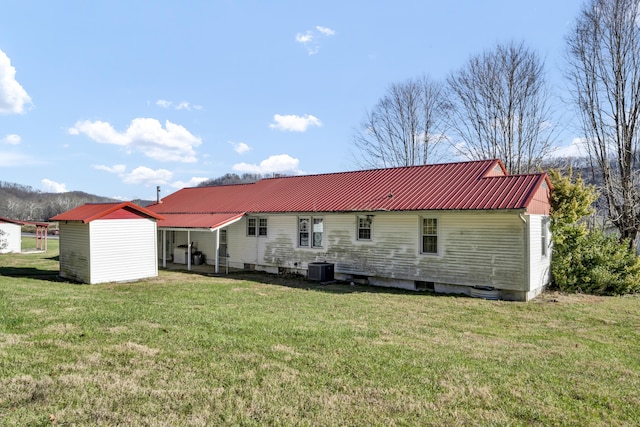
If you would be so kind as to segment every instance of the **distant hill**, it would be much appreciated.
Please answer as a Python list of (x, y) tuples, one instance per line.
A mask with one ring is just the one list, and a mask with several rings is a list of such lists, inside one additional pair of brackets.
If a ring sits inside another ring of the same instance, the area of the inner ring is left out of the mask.
[[(116, 199), (94, 195), (79, 191), (75, 191), (62, 193), (49, 193), (40, 191), (28, 186), (8, 182), (0, 181), (0, 216), (18, 220), (29, 221), (48, 221), (48, 219), (58, 214), (87, 203), (119, 202)], [(151, 201), (138, 200), (132, 202), (146, 207)]]

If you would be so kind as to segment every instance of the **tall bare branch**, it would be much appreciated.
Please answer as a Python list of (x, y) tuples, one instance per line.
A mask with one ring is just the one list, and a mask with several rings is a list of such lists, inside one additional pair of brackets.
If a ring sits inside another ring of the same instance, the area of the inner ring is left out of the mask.
[(419, 165), (441, 161), (446, 150), (443, 143), (445, 135), (443, 116), (443, 102), (441, 86), (425, 77), (418, 79), (411, 79), (399, 84), (394, 84), (389, 87), (386, 93), (366, 116), (362, 122), (353, 139), (356, 150), (355, 156), (356, 163), (361, 167), (383, 167)]
[(619, 230), (622, 238), (628, 238), (633, 248), (637, 245), (640, 228), (640, 193), (638, 137), (638, 128), (640, 116), (640, 31), (638, 24), (640, 8), (638, 0), (590, 0), (581, 11), (575, 25), (567, 39), (567, 77), (571, 85), (574, 101), (580, 115), (590, 157), (603, 182), (602, 192), (606, 196), (610, 220)]
[(499, 44), (495, 49), (473, 57), (459, 70), (451, 74), (448, 79), (450, 105), (449, 120), (458, 153), (469, 159), (501, 158), (511, 173), (523, 173), (536, 171), (542, 159), (551, 152), (553, 135), (543, 63), (536, 53), (521, 44), (512, 43), (505, 45)]

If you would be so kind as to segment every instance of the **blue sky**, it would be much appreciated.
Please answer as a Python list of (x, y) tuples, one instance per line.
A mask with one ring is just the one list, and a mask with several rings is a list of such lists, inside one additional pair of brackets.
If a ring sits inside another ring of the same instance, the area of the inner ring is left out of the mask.
[[(84, 1), (24, 1), (4, 3), (0, 8), (0, 179), (50, 192), (81, 191), (122, 199), (155, 199), (157, 185), (161, 186), (163, 196), (206, 179), (230, 173), (323, 173), (357, 169), (352, 142), (355, 128), (391, 84), (426, 75), (438, 81), (462, 66), (471, 56), (494, 47), (498, 42), (523, 41), (544, 59), (554, 94), (562, 94), (564, 85), (561, 74), (564, 39), (583, 3), (575, 0), (320, 1)], [(565, 150), (580, 136), (565, 130), (557, 144)]]

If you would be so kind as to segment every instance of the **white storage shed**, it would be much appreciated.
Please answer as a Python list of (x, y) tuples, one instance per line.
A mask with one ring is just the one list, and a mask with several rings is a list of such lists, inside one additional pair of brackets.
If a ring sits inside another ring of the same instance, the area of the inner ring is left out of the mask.
[(129, 202), (115, 203), (86, 204), (51, 218), (51, 221), (59, 221), (60, 255), (60, 277), (91, 284), (109, 282), (125, 282), (158, 276), (157, 241), (157, 222), (162, 216)]
[(0, 253), (21, 253), (21, 231), (22, 221), (12, 220), (4, 217), (0, 217)]

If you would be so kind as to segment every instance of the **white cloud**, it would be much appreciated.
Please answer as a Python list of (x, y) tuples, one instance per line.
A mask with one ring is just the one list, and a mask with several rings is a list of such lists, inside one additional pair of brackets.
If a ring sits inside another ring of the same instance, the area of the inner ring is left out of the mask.
[(176, 110), (185, 110), (189, 111), (194, 110), (201, 110), (204, 108), (200, 105), (194, 105), (187, 101), (183, 101), (178, 103), (175, 103), (172, 101), (160, 99), (154, 103), (158, 106), (162, 108), (168, 108), (172, 107)]
[(62, 183), (58, 183), (48, 179), (46, 178), (41, 180), (41, 181), (43, 188), (46, 192), (61, 193), (67, 192), (66, 184)]
[(156, 101), (156, 105), (157, 105), (163, 108), (169, 108), (172, 104), (172, 102), (167, 100), (160, 99)]
[(15, 134), (10, 134), (3, 138), (0, 142), (1, 143), (2, 143), (10, 145), (17, 145), (21, 143), (21, 138), (19, 135)]
[(259, 165), (244, 163), (235, 164), (232, 168), (234, 171), (248, 173), (255, 173), (264, 174), (277, 173), (297, 175), (301, 174), (302, 172), (299, 168), (299, 159), (293, 158), (286, 154), (272, 156), (262, 161)]
[(320, 26), (316, 26), (313, 30), (308, 30), (303, 33), (297, 33), (295, 38), (296, 42), (300, 43), (304, 46), (307, 51), (308, 55), (314, 55), (318, 53), (320, 48), (320, 41), (322, 38), (334, 36), (335, 35), (335, 31), (327, 27)]
[(321, 126), (321, 121), (313, 115), (298, 116), (296, 115), (283, 115), (275, 114), (274, 119), (275, 123), (270, 124), (268, 127), (284, 131), (288, 131), (305, 132), (309, 126)]
[(194, 187), (203, 182), (208, 180), (210, 178), (202, 177), (193, 177), (188, 181), (176, 181), (171, 184), (172, 187), (177, 188)]
[(234, 147), (234, 151), (239, 154), (243, 154), (251, 150), (251, 147), (247, 144), (243, 142), (230, 142), (233, 146)]
[(163, 161), (176, 161), (189, 163), (197, 161), (194, 148), (202, 143), (201, 138), (195, 136), (182, 126), (166, 120), (164, 129), (158, 120), (149, 118), (135, 118), (131, 123), (128, 129), (121, 133), (116, 131), (110, 123), (99, 121), (92, 122), (88, 121), (78, 122), (68, 130), (69, 134), (74, 135), (84, 134), (94, 141), (104, 143), (117, 145), (137, 150), (154, 160)]
[(313, 41), (313, 37), (312, 32), (308, 31), (305, 33), (300, 33), (296, 34), (296, 41), (304, 44)]
[(129, 172), (126, 171), (126, 166), (121, 164), (111, 166), (103, 165), (93, 165), (92, 167), (97, 170), (105, 171), (116, 175), (120, 177), (123, 183), (132, 184), (142, 184), (146, 186), (157, 185), (163, 185), (169, 183), (173, 176), (172, 172), (165, 169), (158, 169), (154, 170), (144, 166), (140, 166)]
[(154, 170), (143, 166), (139, 166), (131, 172), (122, 174), (122, 182), (129, 184), (142, 184), (146, 186), (167, 184), (173, 176), (173, 173), (165, 169), (160, 169)]
[(329, 28), (321, 26), (315, 26), (316, 30), (320, 32), (322, 34), (326, 36), (331, 36), (335, 35), (335, 31)]
[(119, 164), (111, 167), (104, 165), (93, 165), (92, 167), (97, 170), (100, 170), (116, 174), (121, 174), (125, 173), (126, 169), (126, 165)]
[(31, 99), (25, 90), (15, 78), (16, 70), (11, 64), (9, 57), (0, 49), (0, 114), (16, 114), (23, 113), (26, 105), (31, 104)]

